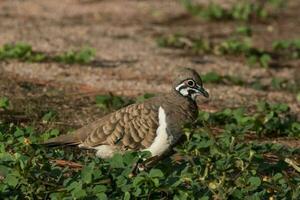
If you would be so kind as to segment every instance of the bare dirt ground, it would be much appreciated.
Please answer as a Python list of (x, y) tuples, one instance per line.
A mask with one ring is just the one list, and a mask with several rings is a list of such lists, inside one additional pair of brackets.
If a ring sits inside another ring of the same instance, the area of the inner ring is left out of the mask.
[[(96, 63), (89, 65), (68, 65), (56, 63), (29, 63), (17, 61), (0, 61), (0, 96), (9, 96), (15, 109), (24, 111), (31, 103), (37, 119), (45, 110), (56, 109), (61, 113), (59, 118), (60, 124), (66, 124), (70, 127), (76, 127), (103, 115), (103, 111), (96, 108), (93, 95), (111, 92), (118, 95), (135, 96), (146, 92), (153, 93), (159, 93), (169, 91), (169, 82), (173, 75), (176, 68), (184, 66), (192, 67), (201, 73), (215, 71), (223, 75), (233, 75), (241, 77), (245, 82), (249, 82), (258, 77), (261, 81), (269, 82), (272, 77), (284, 78), (294, 81), (299, 78), (300, 70), (299, 61), (292, 62), (289, 67), (275, 68), (251, 68), (241, 61), (224, 57), (183, 55), (180, 50), (164, 49), (157, 46), (155, 39), (159, 35), (177, 32), (202, 35), (217, 38), (223, 38), (233, 33), (236, 27), (236, 22), (210, 22), (197, 19), (188, 15), (182, 5), (175, 0), (59, 0), (44, 1), (36, 0), (1, 0), (0, 5), (0, 45), (22, 41), (31, 44), (35, 50), (45, 52), (49, 54), (89, 46), (96, 49)], [(210, 90), (211, 97), (208, 101), (199, 99), (199, 108), (208, 111), (214, 111), (243, 105), (250, 106), (261, 100), (287, 103), (295, 114), (300, 113), (300, 106), (296, 99), (296, 95), (286, 91), (264, 90), (256, 90), (246, 86), (233, 86), (217, 84), (209, 84), (205, 86)], [(300, 34), (300, 1), (291, 1), (286, 9), (280, 13), (280, 17), (270, 20), (266, 23), (256, 23), (252, 25), (254, 29), (254, 40), (257, 45), (263, 47), (269, 47), (272, 40), (297, 38)], [(233, 1), (215, 1), (229, 4)]]

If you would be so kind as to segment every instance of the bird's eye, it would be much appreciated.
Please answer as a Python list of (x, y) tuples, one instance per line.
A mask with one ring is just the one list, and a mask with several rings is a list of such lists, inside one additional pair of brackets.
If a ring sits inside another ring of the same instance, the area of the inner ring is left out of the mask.
[(195, 82), (192, 80), (188, 80), (187, 82), (188, 86), (193, 87), (195, 86)]

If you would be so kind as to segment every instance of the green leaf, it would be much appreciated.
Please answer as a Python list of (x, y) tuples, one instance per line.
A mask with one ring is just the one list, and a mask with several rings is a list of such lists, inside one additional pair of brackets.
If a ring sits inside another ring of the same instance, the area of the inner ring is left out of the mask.
[(133, 182), (133, 186), (136, 187), (137, 187), (146, 180), (145, 179), (145, 178), (141, 176), (139, 176), (135, 178)]
[(129, 151), (125, 153), (124, 152), (123, 159), (124, 164), (129, 165), (131, 165), (137, 162), (138, 162), (139, 159), (138, 152), (131, 152)]
[(19, 128), (18, 127), (14, 133), (14, 136), (17, 137), (24, 136), (24, 131), (21, 129)]
[(9, 101), (7, 97), (0, 97), (0, 108), (7, 109), (8, 109), (9, 105)]
[(50, 138), (58, 136), (60, 132), (59, 131), (58, 129), (53, 129), (49, 131), (44, 133), (41, 135), (41, 138), (44, 142), (44, 140), (48, 140)]
[(78, 51), (74, 51), (72, 50), (64, 53), (60, 55), (57, 55), (54, 59), (55, 61), (70, 64), (78, 63), (81, 64), (87, 64), (93, 61), (93, 60), (95, 56), (95, 50), (91, 48), (85, 48)]
[(247, 57), (247, 61), (250, 66), (255, 65), (257, 63), (258, 59), (256, 55), (250, 55)]
[(153, 97), (156, 95), (149, 93), (145, 93), (144, 95), (140, 96), (137, 97), (136, 100), (137, 103), (143, 102), (148, 99)]
[(3, 162), (11, 162), (15, 161), (15, 157), (11, 154), (7, 152), (3, 152), (1, 153), (0, 154), (0, 161)]
[(125, 192), (125, 194), (123, 200), (130, 200), (130, 198), (131, 196), (129, 192)]
[[(9, 173), (11, 171), (10, 168), (4, 165), (1, 165), (0, 163), (0, 176), (6, 177)], [(1, 160), (1, 156), (0, 158)]]
[(160, 183), (159, 179), (155, 178), (152, 178), (152, 181), (154, 185), (154, 187), (159, 187)]
[(283, 178), (283, 177), (282, 173), (276, 173), (272, 178), (276, 181), (277, 181)]
[(74, 181), (76, 182), (71, 182), (70, 185), (69, 185), (66, 187), (67, 191), (71, 191), (75, 189), (76, 188), (81, 188), (82, 187), (82, 183), (80, 182)]
[(112, 168), (124, 168), (123, 157), (121, 154), (114, 154), (114, 155), (110, 160), (110, 164)]
[(247, 26), (240, 26), (236, 28), (236, 32), (243, 35), (247, 36), (251, 36), (252, 34), (252, 32), (251, 27)]
[(210, 72), (206, 74), (201, 77), (204, 83), (218, 83), (222, 81), (222, 77), (218, 74), (215, 72)]
[(4, 181), (6, 183), (10, 186), (12, 187), (16, 187), (19, 181), (17, 177), (11, 174), (8, 174)]
[(74, 198), (79, 199), (87, 196), (87, 194), (85, 190), (81, 188), (78, 187), (74, 189), (71, 193)]
[(199, 199), (200, 200), (209, 200), (209, 196), (204, 196)]
[(45, 114), (44, 115), (42, 118), (43, 122), (45, 123), (49, 121), (54, 118), (57, 114), (53, 111), (50, 111)]
[(111, 95), (97, 95), (96, 98), (96, 103), (98, 107), (107, 109), (108, 108), (112, 108), (117, 109), (133, 103), (135, 102), (131, 99), (119, 96), (115, 96), (110, 94)]
[(252, 188), (253, 186), (253, 189), (255, 189), (261, 185), (261, 179), (258, 177), (252, 176), (254, 177), (250, 177), (248, 180), (248, 184), (249, 183)]
[(33, 62), (42, 62), (46, 61), (47, 57), (45, 54), (41, 53), (36, 53), (32, 55), (28, 58), (28, 61)]
[(82, 188), (82, 182), (78, 181), (74, 181), (76, 182), (72, 182), (68, 187), (67, 185), (67, 189), (66, 187), (67, 191), (70, 191), (72, 195), (72, 197), (77, 199), (87, 196), (87, 195), (86, 191)]
[(149, 176), (152, 178), (160, 178), (164, 177), (164, 176), (163, 172), (159, 169), (151, 169), (149, 173)]
[(103, 193), (107, 191), (107, 187), (103, 185), (96, 185), (93, 189), (94, 192), (97, 193)]
[(96, 194), (96, 195), (99, 200), (107, 200), (108, 199), (106, 194), (104, 193), (100, 193)]
[(142, 193), (142, 189), (139, 187), (135, 188), (135, 191), (132, 193), (130, 194), (132, 194), (136, 197), (140, 197)]
[(268, 67), (270, 62), (271, 62), (272, 59), (270, 55), (268, 54), (263, 54), (260, 58), (260, 62), (262, 67), (267, 68)]
[(175, 195), (174, 199), (179, 200), (187, 200), (189, 196), (187, 192), (183, 191), (179, 191), (178, 193), (180, 194)]
[(93, 161), (92, 163), (91, 163), (87, 166), (85, 166), (81, 172), (81, 175), (83, 182), (87, 183), (87, 184), (92, 182), (92, 175), (94, 170), (95, 164)]

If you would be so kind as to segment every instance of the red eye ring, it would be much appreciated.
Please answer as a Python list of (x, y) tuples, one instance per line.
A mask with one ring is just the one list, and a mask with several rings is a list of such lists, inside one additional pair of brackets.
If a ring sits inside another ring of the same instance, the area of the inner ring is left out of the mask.
[(195, 82), (192, 80), (188, 80), (187, 83), (188, 86), (193, 87), (195, 86)]

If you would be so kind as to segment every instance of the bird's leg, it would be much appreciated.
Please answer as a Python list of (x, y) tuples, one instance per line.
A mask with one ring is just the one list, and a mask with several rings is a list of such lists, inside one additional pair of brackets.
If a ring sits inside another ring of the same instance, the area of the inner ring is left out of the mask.
[(138, 172), (145, 171), (149, 169), (155, 165), (160, 159), (161, 161), (161, 156), (155, 156), (148, 158), (149, 159), (141, 158), (135, 163), (134, 164), (131, 171), (131, 176), (133, 176), (137, 175)]
[(171, 156), (175, 153), (174, 152), (173, 150), (170, 150), (168, 151), (162, 155), (158, 156), (158, 155), (151, 157), (147, 159), (140, 158), (133, 166), (132, 170), (130, 171), (132, 172), (131, 175), (135, 176), (138, 172), (143, 171), (145, 171), (155, 166), (159, 161)]
[(171, 156), (175, 153), (173, 149), (170, 149), (170, 150), (159, 156), (155, 156), (150, 158), (146, 160), (142, 163), (144, 166), (145, 170), (149, 169), (155, 166), (160, 160), (164, 160), (166, 158)]
[(159, 159), (158, 158), (158, 156), (153, 156), (155, 157), (151, 157), (147, 159), (143, 158), (139, 158), (139, 160), (135, 163), (134, 164), (131, 171), (133, 172), (130, 174), (135, 175), (139, 172), (142, 171), (144, 171), (150, 168), (148, 163), (153, 162), (153, 160)]
[(161, 156), (154, 156), (152, 157), (151, 157), (142, 161), (143, 162), (138, 163), (138, 167), (139, 171), (145, 171), (149, 169), (155, 165), (160, 159), (161, 161)]
[(130, 176), (135, 176), (138, 172), (138, 166), (141, 161), (141, 157), (137, 162), (134, 163), (131, 171)]

